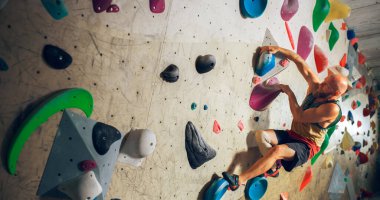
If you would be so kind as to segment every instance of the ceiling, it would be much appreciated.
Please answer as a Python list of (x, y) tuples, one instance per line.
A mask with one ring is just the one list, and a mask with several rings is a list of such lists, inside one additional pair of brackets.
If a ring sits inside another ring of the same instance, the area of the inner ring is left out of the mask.
[[(351, 8), (351, 15), (346, 20), (348, 27), (354, 29), (357, 37), (359, 38), (359, 49), (365, 56), (367, 61), (366, 65), (369, 74), (375, 81), (380, 83), (380, 0), (341, 0), (348, 4)], [(377, 85), (380, 86), (380, 84)]]

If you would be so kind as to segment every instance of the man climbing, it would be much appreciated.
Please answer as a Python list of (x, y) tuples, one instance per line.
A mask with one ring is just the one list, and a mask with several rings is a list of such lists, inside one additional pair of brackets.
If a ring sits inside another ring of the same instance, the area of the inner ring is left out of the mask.
[(315, 73), (310, 69), (305, 61), (297, 54), (289, 50), (275, 46), (262, 46), (261, 52), (267, 51), (273, 54), (279, 52), (295, 63), (298, 69), (308, 84), (307, 94), (301, 106), (297, 102), (295, 95), (288, 85), (279, 84), (279, 88), (288, 96), (290, 109), (293, 117), (292, 125), (290, 130), (261, 130), (255, 131), (255, 135), (259, 149), (263, 156), (248, 169), (239, 175), (231, 174), (227, 172), (221, 173), (228, 182), (232, 191), (238, 189), (239, 185), (245, 184), (250, 179), (260, 175), (265, 174), (273, 177), (277, 177), (279, 168), (283, 166), (286, 171), (290, 172), (292, 169), (305, 163), (318, 152), (322, 144), (328, 129), (338, 123), (341, 117), (341, 110), (337, 102), (340, 97), (348, 89), (348, 80), (343, 76), (338, 74), (334, 74), (329, 71), (328, 75), (322, 83)]

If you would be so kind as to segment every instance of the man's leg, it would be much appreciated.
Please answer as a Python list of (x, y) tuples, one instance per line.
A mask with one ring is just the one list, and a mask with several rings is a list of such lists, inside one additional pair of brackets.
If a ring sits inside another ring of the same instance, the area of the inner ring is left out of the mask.
[(258, 145), (260, 151), (263, 156), (269, 151), (269, 149), (278, 144), (278, 140), (275, 132), (273, 129), (270, 129), (266, 130), (259, 130), (255, 131), (255, 135), (256, 141)]

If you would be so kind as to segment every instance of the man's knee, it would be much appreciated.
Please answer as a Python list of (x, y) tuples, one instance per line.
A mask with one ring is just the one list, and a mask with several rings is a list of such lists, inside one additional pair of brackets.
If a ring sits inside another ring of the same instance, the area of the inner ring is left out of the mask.
[(262, 130), (259, 130), (255, 131), (255, 137), (257, 142), (261, 143), (266, 142), (270, 142), (267, 134), (266, 131)]
[(275, 145), (277, 146), (273, 146), (268, 152), (268, 155), (274, 157), (276, 159), (282, 159), (287, 156), (285, 156), (289, 147), (286, 146), (288, 145)]

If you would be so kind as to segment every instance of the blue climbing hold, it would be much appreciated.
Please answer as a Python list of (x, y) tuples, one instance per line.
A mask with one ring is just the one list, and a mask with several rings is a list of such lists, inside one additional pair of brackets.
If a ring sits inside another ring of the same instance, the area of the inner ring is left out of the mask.
[(64, 2), (64, 0), (41, 0), (42, 3), (45, 8), (48, 12), (55, 20), (59, 20), (62, 19), (68, 15), (68, 10)]
[(354, 124), (354, 120), (353, 115), (351, 111), (348, 111), (348, 121), (351, 121), (352, 125)]
[(0, 59), (0, 71), (7, 71), (8, 70), (8, 66), (6, 62), (1, 58)]
[(205, 104), (204, 106), (204, 110), (208, 110), (208, 106)]
[(347, 29), (347, 38), (350, 40), (356, 37), (355, 31), (353, 29), (349, 29), (348, 31)]
[(220, 200), (223, 196), (227, 190), (229, 185), (227, 181), (225, 179), (221, 178), (220, 178), (216, 180), (215, 180), (212, 184), (208, 189), (206, 192), (205, 197), (204, 195), (204, 200)]
[(259, 200), (265, 193), (267, 189), (268, 183), (265, 177), (263, 176), (258, 176), (248, 181), (245, 190), (245, 195), (247, 199), (252, 200)]
[(256, 18), (261, 16), (266, 8), (268, 0), (240, 0), (240, 5), (241, 15), (242, 13), (243, 17)]
[(194, 110), (196, 109), (197, 105), (197, 104), (193, 102), (191, 105), (191, 109)]
[(261, 54), (258, 62), (255, 68), (255, 73), (259, 76), (263, 76), (270, 71), (275, 67), (275, 56), (272, 54), (266, 52)]

